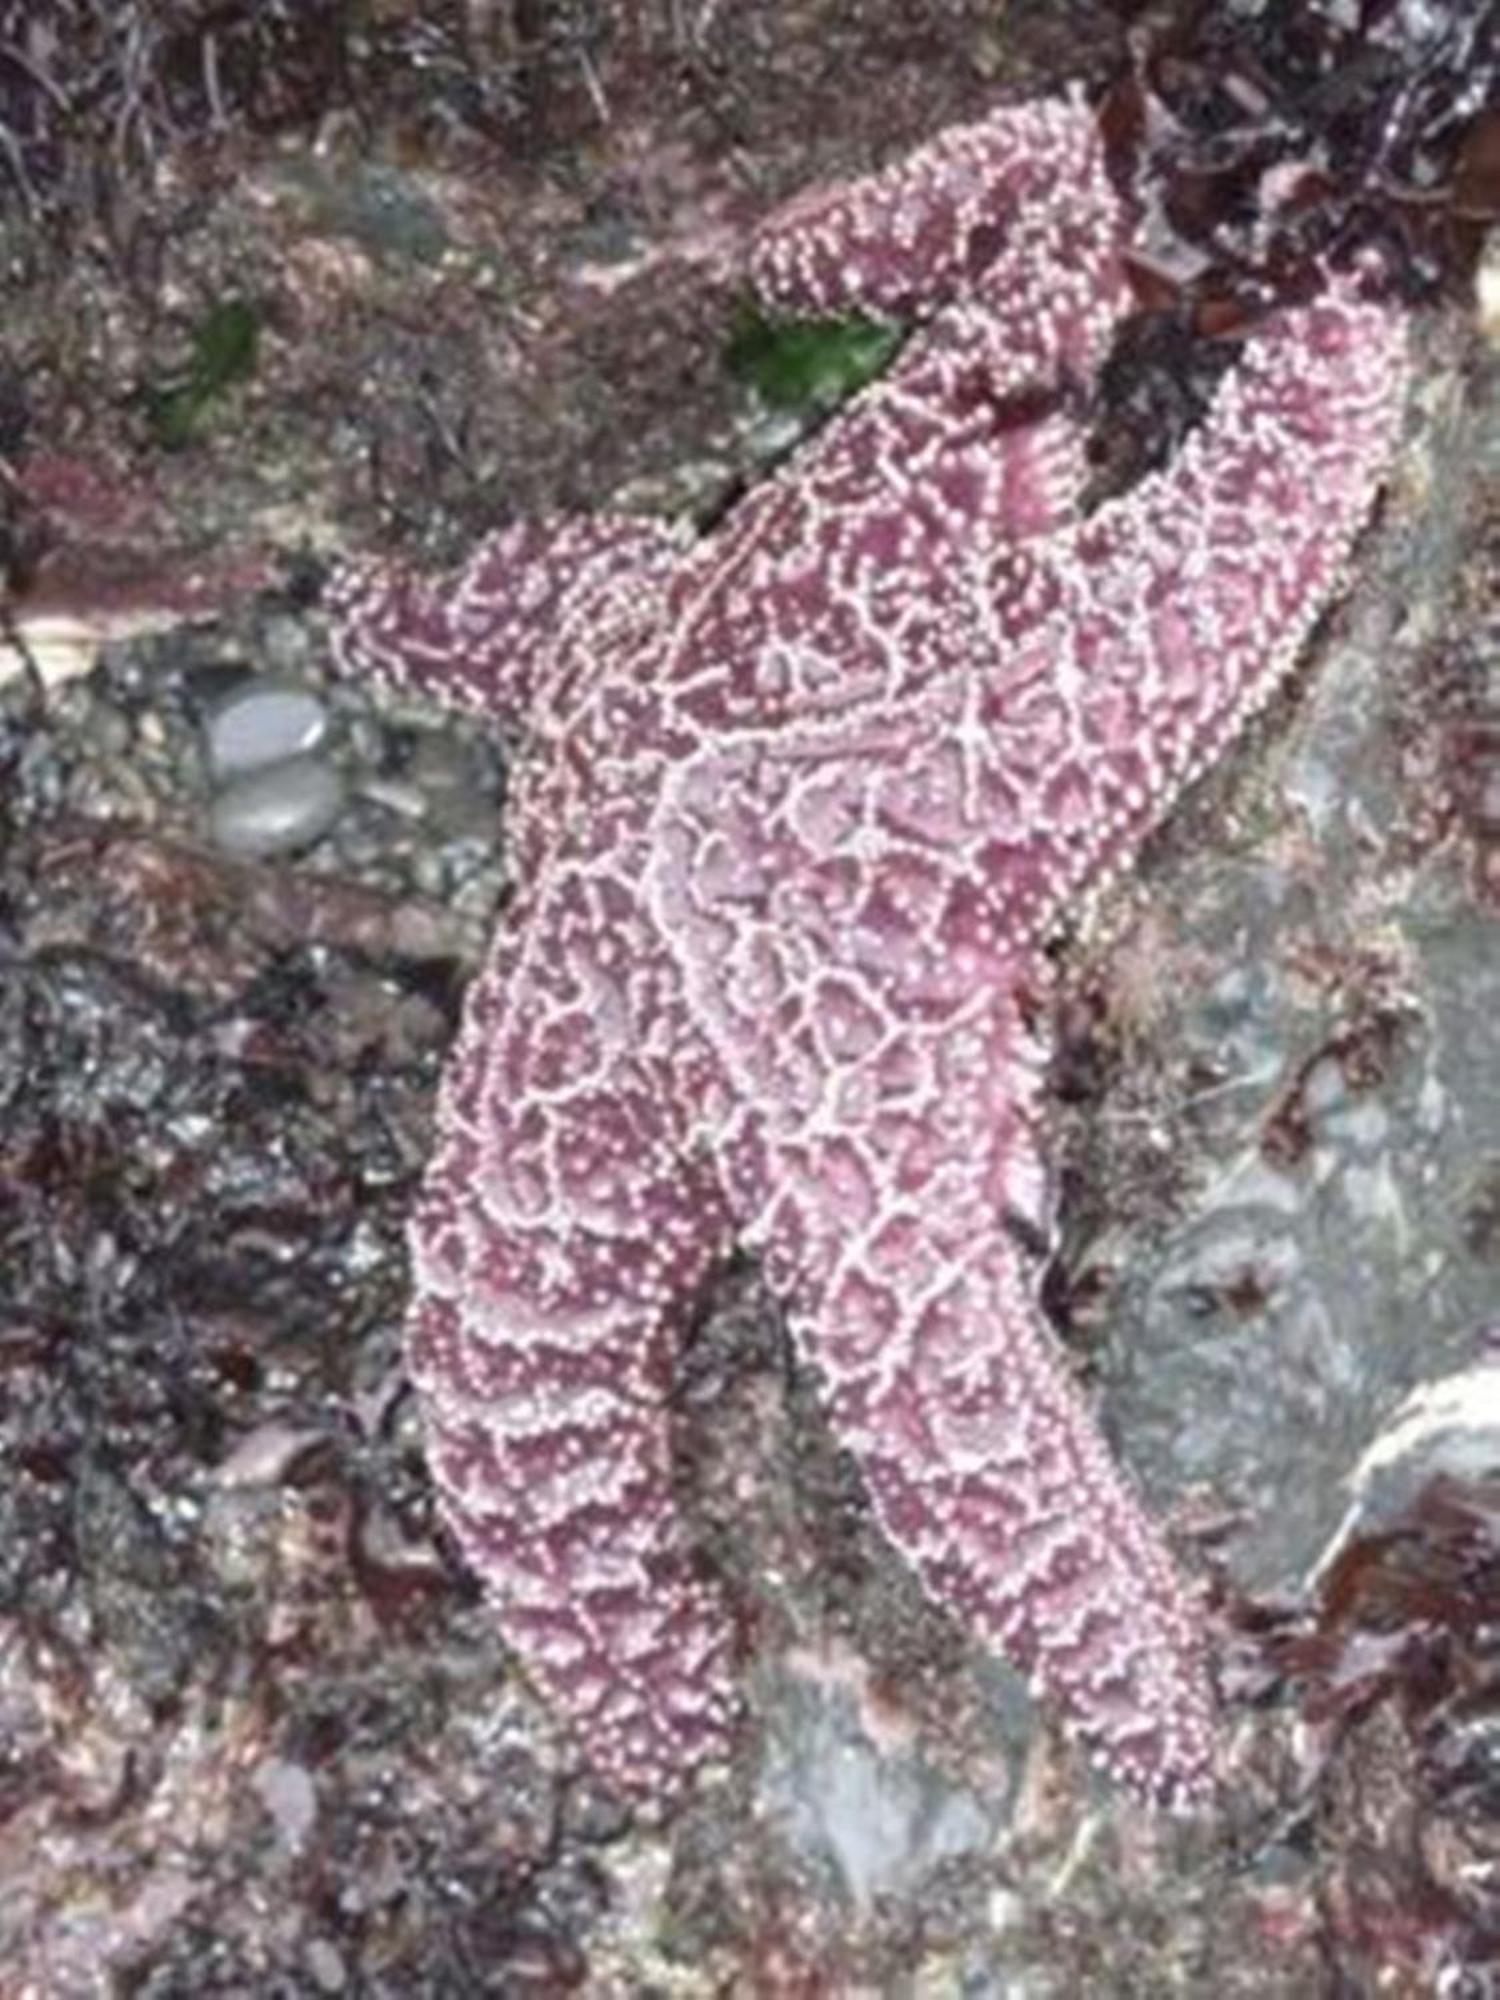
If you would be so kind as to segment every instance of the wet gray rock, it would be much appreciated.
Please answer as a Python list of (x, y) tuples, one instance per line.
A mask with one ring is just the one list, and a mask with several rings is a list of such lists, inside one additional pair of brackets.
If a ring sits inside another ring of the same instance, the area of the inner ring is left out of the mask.
[(345, 793), (344, 783), (333, 767), (317, 756), (303, 756), (276, 763), (236, 779), (215, 796), (210, 813), (210, 830), (215, 844), (230, 854), (257, 858), (289, 853), (312, 844), (330, 829), (342, 809)]
[(1432, 1482), (1445, 1479), (1467, 1489), (1500, 1475), (1500, 1354), (1491, 1350), (1468, 1368), (1425, 1382), (1402, 1401), (1354, 1469), (1347, 1482), (1350, 1498), (1348, 1511), (1317, 1565), (1319, 1574), (1327, 1573), (1350, 1542), (1393, 1532), (1410, 1519)]
[(1003, 1816), (1004, 1797), (961, 1788), (926, 1758), (914, 1741), (898, 1747), (880, 1745), (862, 1725), (850, 1690), (791, 1675), (774, 1697), (775, 1728), (760, 1786), (761, 1809), (798, 1862), (827, 1877), (861, 1912), (868, 1913), (882, 1896), (912, 1896), (942, 1862), (988, 1851)]
[(1444, 798), (1463, 789), (1450, 749), (1482, 691), (1458, 640), (1443, 634), (1443, 603), (1464, 594), (1474, 507), (1500, 471), (1500, 403), (1460, 403), (1433, 390), (1406, 466), (1413, 484), (1442, 480), (1394, 532), (1370, 541), (1364, 583), (1338, 618), (1319, 671), (1276, 743), (1211, 785), (1199, 808), (1221, 824), (1217, 848), (1201, 842), (1138, 892), (1151, 942), (1134, 950), (1156, 995), (1150, 1035), (1157, 1151), (1149, 1160), (1124, 1108), (1108, 1151), (1116, 1212), (1082, 1261), (1111, 1275), (1108, 1412), (1161, 1509), (1192, 1496), (1233, 1523), (1223, 1547), (1235, 1581), (1255, 1591), (1300, 1589), (1345, 1511), (1351, 1472), (1413, 1386), (1469, 1364), (1493, 1311), (1495, 1276), (1485, 1192), (1500, 1154), (1500, 975), (1493, 921), (1460, 838), (1440, 846), (1427, 826), (1463, 831)]
[(369, 254), (399, 262), (432, 263), (441, 258), (449, 242), (441, 214), (423, 190), (417, 178), (398, 167), (378, 162), (353, 162), (337, 167), (313, 158), (293, 158), (282, 166), (283, 183), (306, 203), (316, 226), (330, 235), (348, 237)]

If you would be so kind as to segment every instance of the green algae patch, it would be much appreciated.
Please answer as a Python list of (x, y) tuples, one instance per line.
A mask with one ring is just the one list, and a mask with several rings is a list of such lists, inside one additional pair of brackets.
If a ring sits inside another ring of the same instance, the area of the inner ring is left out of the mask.
[(725, 365), (772, 409), (801, 413), (825, 413), (835, 408), (884, 371), (902, 343), (905, 330), (889, 322), (861, 316), (801, 321), (772, 321), (748, 305), (739, 314), (725, 350)]
[(210, 424), (215, 409), (230, 389), (254, 377), (259, 357), (259, 314), (248, 301), (231, 297), (214, 304), (194, 327), (187, 363), (178, 373), (147, 386), (140, 397), (155, 442), (168, 449), (180, 449), (195, 441)]

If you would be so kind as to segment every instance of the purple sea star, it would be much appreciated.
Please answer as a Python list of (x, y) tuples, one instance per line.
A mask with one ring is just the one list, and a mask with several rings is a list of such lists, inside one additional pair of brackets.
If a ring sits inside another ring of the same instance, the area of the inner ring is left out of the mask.
[(771, 305), (824, 315), (857, 306), (926, 317), (894, 366), (703, 542), (622, 517), (512, 527), (442, 583), (374, 562), (347, 567), (333, 591), (342, 664), (530, 729), (511, 808), (519, 887), (442, 1084), (437, 1143), (414, 1224), (410, 1358), (445, 1513), (523, 1659), (571, 1719), (600, 1772), (641, 1797), (660, 1797), (728, 1741), (737, 1710), (729, 1621), (673, 1507), (666, 1401), (683, 1309), (734, 1242), (755, 1246), (823, 1380), (836, 1432), (858, 1456), (879, 1521), (934, 1595), (1026, 1669), (1103, 1762), (1140, 1794), (1170, 1803), (1207, 1789), (1214, 1741), (1203, 1618), (1105, 1446), (1038, 1309), (1026, 1235), (1043, 1225), (1049, 926), (1123, 863), (1284, 672), (1332, 595), (1391, 448), (1406, 375), (1402, 328), (1343, 281), (1255, 332), (1205, 422), (1165, 471), (1081, 519), (1082, 439), (1068, 410), (1126, 310), (1121, 217), (1086, 109), (1055, 101), (1002, 111), (877, 177), (798, 200), (753, 235), (747, 270)]

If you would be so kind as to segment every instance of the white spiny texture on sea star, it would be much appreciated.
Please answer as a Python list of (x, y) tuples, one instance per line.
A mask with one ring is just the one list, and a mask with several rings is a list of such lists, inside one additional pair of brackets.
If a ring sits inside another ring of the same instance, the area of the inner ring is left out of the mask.
[(934, 1595), (1027, 1670), (1102, 1761), (1142, 1796), (1176, 1802), (1208, 1786), (1214, 1731), (1201, 1616), (1101, 1437), (1039, 1312), (1021, 1220), (1046, 1217), (1042, 1135), (1049, 965), (1039, 941), (1084, 890), (1115, 871), (1275, 684), (1333, 594), (1392, 447), (1406, 371), (1400, 324), (1343, 282), (1254, 332), (1203, 425), (1165, 471), (1080, 519), (1081, 439), (1068, 413), (1126, 308), (1118, 212), (1084, 108), (1053, 102), (1001, 112), (877, 178), (793, 203), (752, 238), (747, 270), (768, 303), (804, 313), (876, 305), (922, 322), (892, 369), (696, 546), (645, 522), (609, 518), (508, 529), (442, 583), (366, 563), (345, 570), (333, 593), (344, 664), (526, 725), (512, 808), (518, 882), (444, 1079), (435, 1151), (414, 1223), (410, 1355), (443, 1507), (519, 1653), (571, 1719), (601, 1772), (640, 1797), (661, 1797), (728, 1740), (737, 1710), (729, 1621), (673, 1507), (666, 1403), (684, 1309), (736, 1241), (760, 1250), (888, 1534)]

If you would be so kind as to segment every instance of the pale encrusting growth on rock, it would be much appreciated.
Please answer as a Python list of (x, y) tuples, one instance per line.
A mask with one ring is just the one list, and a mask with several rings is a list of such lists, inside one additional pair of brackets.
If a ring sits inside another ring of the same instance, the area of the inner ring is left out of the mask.
[(512, 803), (519, 884), (444, 1079), (436, 1149), (412, 1232), (415, 1290), (409, 1350), (444, 1508), (521, 1656), (563, 1706), (602, 1773), (640, 1797), (660, 1797), (728, 1741), (737, 1710), (730, 1627), (673, 1508), (665, 1402), (683, 1307), (736, 1240), (756, 1246), (825, 1382), (836, 1429), (858, 1456), (881, 1524), (933, 1593), (1030, 1673), (1104, 1764), (1145, 1798), (1181, 1802), (1210, 1786), (1214, 1727), (1201, 1617), (1073, 1386), (1042, 1316), (1015, 1218), (1046, 1215), (1040, 1146), (1050, 967), (1039, 942), (1072, 899), (1121, 866), (1291, 661), (1333, 593), (1392, 446), (1406, 374), (1402, 326), (1343, 281), (1254, 333), (1207, 421), (1167, 470), (1081, 520), (1082, 440), (1069, 411), (1126, 307), (1119, 214), (1088, 112), (1061, 101), (1001, 112), (875, 179), (796, 201), (751, 239), (746, 268), (768, 302), (787, 309), (896, 308), (925, 318), (894, 367), (706, 540), (688, 548), (654, 525), (615, 519), (509, 529), (438, 584), (364, 562), (335, 584), (336, 646), (346, 665), (472, 708), (526, 718), (529, 750)]

